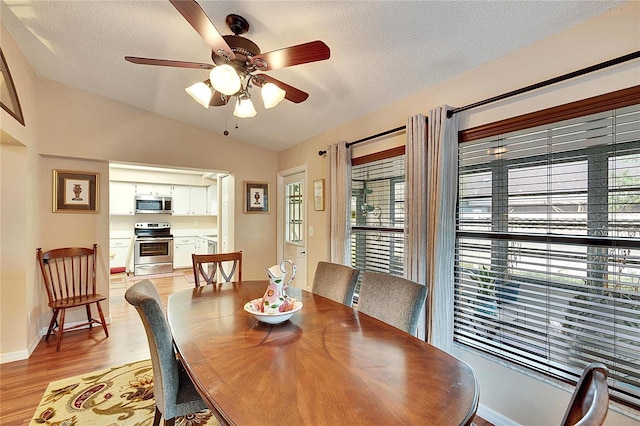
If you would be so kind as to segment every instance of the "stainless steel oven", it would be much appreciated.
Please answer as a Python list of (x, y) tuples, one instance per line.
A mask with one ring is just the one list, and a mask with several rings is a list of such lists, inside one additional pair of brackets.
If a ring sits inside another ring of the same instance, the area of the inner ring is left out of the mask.
[(134, 223), (134, 232), (136, 236), (134, 252), (134, 276), (173, 272), (173, 237), (170, 232), (170, 223), (164, 222), (157, 223)]

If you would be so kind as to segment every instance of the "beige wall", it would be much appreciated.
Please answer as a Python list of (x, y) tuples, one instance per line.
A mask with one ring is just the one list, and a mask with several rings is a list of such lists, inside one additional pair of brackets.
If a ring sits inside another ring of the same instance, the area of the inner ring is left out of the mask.
[[(277, 153), (200, 129), (51, 81), (37, 77), (6, 30), (2, 26), (2, 48), (14, 78), (24, 113), (26, 126), (21, 125), (7, 113), (1, 112), (2, 139), (0, 212), (1, 230), (0, 335), (0, 361), (4, 362), (27, 357), (39, 340), (39, 332), (49, 324), (50, 312), (46, 306), (35, 258), (36, 247), (45, 249), (74, 244), (90, 245), (95, 242), (107, 249), (109, 234), (108, 205), (108, 161), (213, 170), (226, 170), (234, 176), (234, 190), (241, 195), (243, 180), (268, 181), (275, 188), (277, 168)], [(235, 196), (234, 201), (235, 216), (233, 222), (234, 248), (244, 252), (243, 276), (249, 279), (263, 279), (265, 266), (274, 264), (276, 251), (275, 234), (276, 211), (263, 215), (246, 215), (242, 213), (242, 196)], [(101, 178), (99, 214), (52, 213), (52, 169), (64, 169), (99, 172)], [(108, 251), (102, 249), (99, 264), (99, 286), (104, 292), (108, 292)]]
[[(318, 157), (317, 152), (340, 140), (352, 141), (406, 124), (407, 117), (419, 113), (427, 115), (430, 109), (442, 105), (463, 106), (469, 104), (640, 50), (640, 2), (630, 2), (592, 20), (493, 62), (484, 65), (388, 106), (383, 109), (346, 124), (279, 153), (279, 171), (307, 164), (310, 181), (327, 177), (327, 158)], [(460, 349), (456, 349), (455, 354), (471, 364), (477, 371), (480, 384), (480, 401), (484, 409), (500, 413), (521, 424), (558, 424), (570, 397), (568, 392), (542, 382)], [(516, 97), (459, 114), (460, 129), (467, 128), (640, 84), (640, 62), (636, 60), (627, 63)], [(322, 212), (310, 212), (308, 226), (314, 227), (314, 236), (308, 238), (307, 259), (310, 281), (318, 261), (328, 259), (328, 232), (329, 208)], [(633, 420), (610, 410), (607, 425), (639, 424)], [(327, 193), (327, 202), (331, 203), (331, 195)]]
[[(154, 165), (193, 168), (209, 170), (225, 170), (235, 176), (235, 192), (242, 195), (242, 185), (244, 180), (269, 181), (274, 188), (277, 171), (277, 153), (227, 137), (197, 128), (117, 102), (47, 80), (38, 79), (38, 96), (41, 106), (39, 115), (42, 140), (47, 140), (40, 153), (54, 156), (61, 156)], [(263, 266), (273, 264), (275, 260), (275, 232), (276, 216), (275, 211), (265, 215), (247, 215), (242, 213), (242, 196), (235, 196), (235, 250), (242, 250), (247, 260), (243, 262), (243, 277), (250, 279), (263, 279)]]
[(38, 326), (37, 318), (32, 318), (29, 324), (29, 312), (31, 307), (39, 305), (40, 295), (34, 286), (35, 268), (35, 239), (40, 227), (39, 204), (39, 162), (35, 132), (37, 120), (35, 116), (36, 104), (35, 75), (17, 46), (4, 27), (0, 25), (1, 46), (17, 89), (26, 126), (22, 125), (4, 110), (0, 108), (0, 327), (0, 359), (5, 360), (4, 353), (10, 353), (9, 359), (26, 356), (28, 346), (33, 342)]

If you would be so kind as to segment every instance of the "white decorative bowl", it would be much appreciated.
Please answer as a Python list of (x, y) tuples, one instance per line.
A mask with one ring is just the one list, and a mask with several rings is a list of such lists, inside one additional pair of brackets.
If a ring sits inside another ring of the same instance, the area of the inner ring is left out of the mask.
[(273, 325), (282, 323), (290, 319), (294, 314), (302, 309), (303, 303), (294, 299), (290, 299), (294, 304), (294, 308), (290, 311), (279, 313), (262, 313), (255, 307), (260, 305), (262, 298), (258, 298), (248, 302), (244, 306), (244, 310), (254, 316), (257, 320), (267, 324)]

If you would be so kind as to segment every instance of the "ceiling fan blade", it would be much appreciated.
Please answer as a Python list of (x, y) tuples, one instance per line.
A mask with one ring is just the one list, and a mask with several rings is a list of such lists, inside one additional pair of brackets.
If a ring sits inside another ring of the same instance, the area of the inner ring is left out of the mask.
[(129, 56), (125, 56), (125, 60), (137, 64), (153, 65), (173, 67), (189, 68), (200, 69), (212, 69), (214, 65), (210, 64), (200, 63), (170, 60), (136, 57)]
[(225, 97), (223, 100), (222, 94), (220, 92), (214, 91), (214, 93), (210, 101), (209, 107), (210, 106), (222, 106), (227, 104), (229, 99), (229, 97)]
[(209, 18), (196, 1), (192, 0), (170, 0), (171, 3), (200, 35), (211, 49), (214, 53), (226, 56), (230, 59), (235, 59), (235, 55), (232, 50), (215, 27)]
[(330, 55), (330, 49), (323, 41), (315, 41), (306, 43), (256, 55), (252, 59), (253, 64), (258, 69), (262, 71), (267, 71), (301, 64), (329, 59)]
[(287, 84), (280, 81), (268, 75), (264, 74), (258, 74), (254, 76), (254, 82), (259, 86), (269, 82), (274, 84), (286, 92), (285, 99), (295, 103), (300, 103), (306, 100), (309, 96), (309, 94), (305, 92)]

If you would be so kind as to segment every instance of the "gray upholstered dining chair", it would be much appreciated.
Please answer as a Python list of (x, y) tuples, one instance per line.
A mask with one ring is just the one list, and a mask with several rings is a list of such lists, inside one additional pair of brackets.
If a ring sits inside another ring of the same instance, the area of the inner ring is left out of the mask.
[(158, 426), (161, 417), (165, 418), (164, 426), (174, 426), (176, 416), (182, 416), (208, 408), (197, 392), (193, 383), (176, 356), (173, 340), (158, 292), (150, 280), (143, 280), (130, 287), (125, 293), (125, 299), (136, 308), (142, 320), (148, 340), (151, 357), (153, 372), (154, 394), (156, 407), (153, 426)]
[(604, 364), (595, 362), (589, 364), (585, 367), (577, 384), (566, 411), (561, 426), (568, 426), (578, 425), (582, 426), (598, 426), (603, 424), (608, 411), (609, 400), (608, 383), (607, 385), (608, 369)]
[(353, 298), (359, 274), (359, 270), (353, 268), (348, 266), (329, 262), (320, 261), (318, 262), (313, 281), (312, 292), (319, 295), (351, 307), (353, 303)]
[(424, 305), (427, 294), (427, 288), (420, 284), (400, 277), (387, 274), (366, 271), (363, 274), (359, 292), (358, 311), (366, 314), (411, 334), (416, 335), (421, 310)]

